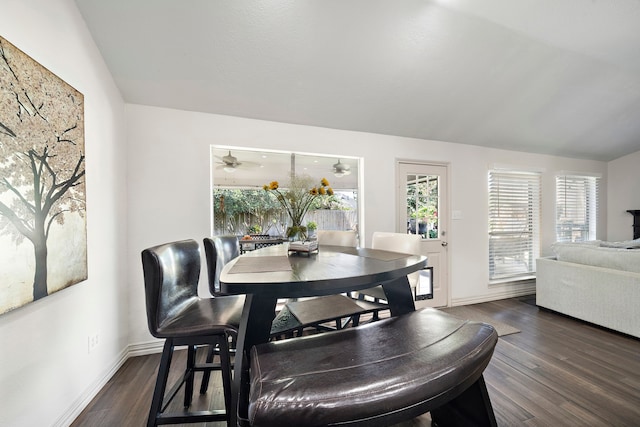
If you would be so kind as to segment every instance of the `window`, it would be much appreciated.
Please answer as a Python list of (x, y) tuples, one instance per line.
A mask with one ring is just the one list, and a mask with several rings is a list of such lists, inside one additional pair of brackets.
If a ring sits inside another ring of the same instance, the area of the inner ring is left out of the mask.
[(556, 177), (556, 240), (563, 242), (578, 242), (596, 239), (596, 224), (598, 203), (599, 183), (600, 179), (593, 176), (561, 175)]
[(406, 181), (407, 214), (406, 221), (408, 234), (420, 234), (423, 239), (439, 239), (439, 219), (438, 215), (439, 203), (439, 175), (406, 174)]
[(540, 173), (494, 170), (489, 172), (489, 260), (490, 280), (495, 281), (515, 280), (529, 278), (535, 273), (535, 260), (539, 255), (540, 180)]
[(327, 177), (334, 192), (333, 196), (316, 200), (305, 217), (304, 225), (323, 230), (358, 230), (359, 215), (358, 186), (360, 159), (351, 157), (250, 149), (246, 148), (213, 146), (211, 150), (212, 208), (212, 234), (262, 234), (272, 236), (284, 236), (290, 221), (289, 217), (274, 197), (263, 190), (263, 186), (277, 180), (282, 188), (286, 188), (293, 174), (298, 177), (309, 177), (315, 182), (319, 182), (321, 178)]

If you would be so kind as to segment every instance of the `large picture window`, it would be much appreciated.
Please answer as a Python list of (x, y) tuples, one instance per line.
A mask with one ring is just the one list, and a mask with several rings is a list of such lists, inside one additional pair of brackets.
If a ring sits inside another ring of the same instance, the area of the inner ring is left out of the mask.
[(290, 185), (292, 176), (309, 178), (314, 182), (319, 182), (323, 177), (329, 181), (333, 195), (316, 199), (306, 214), (302, 225), (308, 226), (311, 235), (315, 229), (324, 230), (358, 230), (359, 212), (358, 193), (359, 159), (351, 157), (250, 149), (233, 147), (221, 147), (213, 146), (211, 152), (212, 188), (212, 233), (217, 235), (224, 234), (235, 234), (240, 236), (248, 234), (258, 234), (273, 237), (283, 237), (292, 220), (273, 195), (263, 190), (263, 186), (277, 180), (281, 189), (285, 190)]
[(596, 231), (599, 185), (600, 178), (593, 176), (567, 175), (558, 175), (556, 179), (556, 240), (562, 242), (576, 242), (592, 240), (596, 240)]
[(489, 271), (490, 280), (495, 281), (515, 280), (529, 278), (535, 273), (535, 260), (539, 255), (540, 180), (540, 173), (513, 171), (491, 170), (489, 174)]

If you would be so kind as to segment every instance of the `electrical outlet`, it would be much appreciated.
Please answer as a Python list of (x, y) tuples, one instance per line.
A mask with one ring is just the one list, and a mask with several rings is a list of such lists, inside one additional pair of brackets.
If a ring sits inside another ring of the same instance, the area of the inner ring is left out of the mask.
[(99, 337), (98, 333), (92, 333), (94, 334), (90, 334), (87, 338), (88, 344), (88, 353), (90, 353), (98, 346), (99, 342)]

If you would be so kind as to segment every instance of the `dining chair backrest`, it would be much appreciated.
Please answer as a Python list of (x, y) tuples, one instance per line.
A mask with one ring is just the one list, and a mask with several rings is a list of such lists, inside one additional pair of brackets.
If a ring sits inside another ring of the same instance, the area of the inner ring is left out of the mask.
[(165, 338), (162, 329), (164, 324), (174, 318), (187, 307), (198, 300), (197, 291), (201, 266), (200, 254), (198, 243), (194, 240), (185, 240), (152, 247), (142, 251), (142, 259), (144, 278), (147, 316), (149, 331), (154, 337)]
[(222, 270), (227, 263), (240, 255), (240, 246), (238, 237), (234, 235), (222, 235), (203, 239), (203, 243), (205, 251), (207, 269), (208, 273), (208, 281), (210, 293), (214, 296), (218, 295), (222, 295), (220, 288), (219, 278)]
[(355, 231), (351, 230), (344, 231), (338, 230), (318, 230), (317, 233), (318, 245), (331, 245), (338, 246), (357, 247), (357, 236)]
[[(418, 255), (420, 254), (422, 237), (417, 234), (412, 234), (385, 232), (374, 232), (372, 239), (372, 248), (381, 250)], [(408, 275), (410, 285), (415, 288), (419, 279), (419, 272), (415, 272)]]

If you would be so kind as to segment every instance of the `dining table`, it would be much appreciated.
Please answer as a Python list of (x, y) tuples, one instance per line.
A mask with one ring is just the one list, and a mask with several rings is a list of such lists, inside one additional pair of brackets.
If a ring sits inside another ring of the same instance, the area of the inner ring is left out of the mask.
[(398, 316), (415, 310), (414, 298), (406, 275), (424, 268), (427, 262), (426, 256), (362, 248), (320, 245), (318, 251), (311, 253), (290, 252), (286, 242), (280, 245), (267, 247), (243, 254), (228, 263), (219, 274), (221, 291), (228, 294), (246, 294), (245, 303), (237, 338), (232, 397), (231, 420), (230, 425), (244, 426), (248, 425), (249, 368), (248, 358), (252, 346), (269, 341), (272, 322), (275, 316), (278, 299), (312, 297), (338, 294), (361, 290), (378, 285), (383, 286), (391, 316)]

